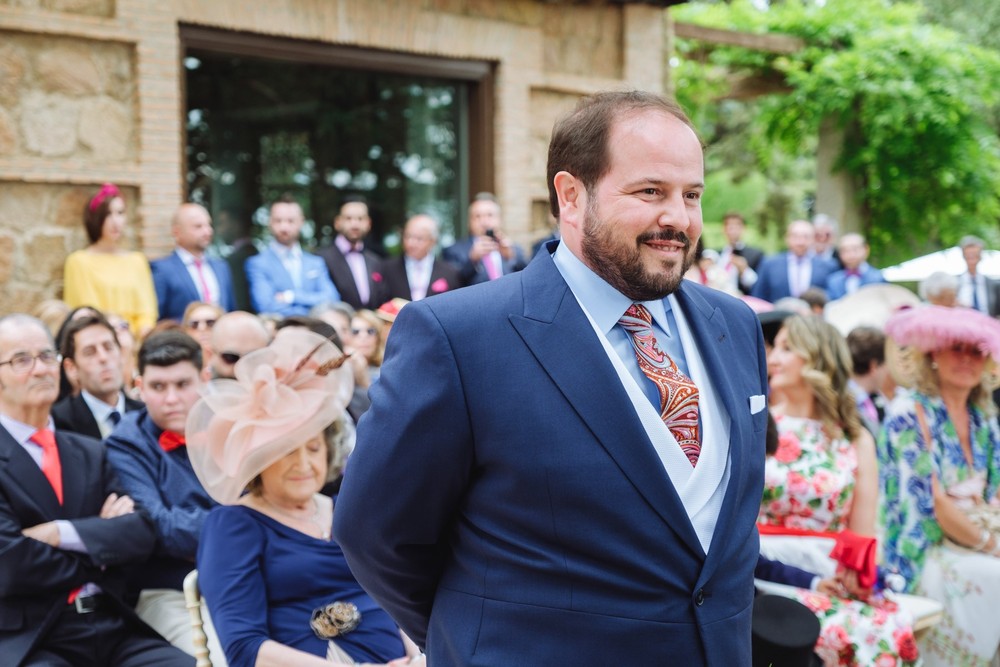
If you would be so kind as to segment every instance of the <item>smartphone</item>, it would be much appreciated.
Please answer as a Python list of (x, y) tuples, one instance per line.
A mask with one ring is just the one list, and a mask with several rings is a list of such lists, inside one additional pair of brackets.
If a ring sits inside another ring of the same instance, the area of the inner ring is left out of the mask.
[(494, 229), (490, 228), (485, 231), (485, 235), (492, 239), (496, 240), (496, 233)]

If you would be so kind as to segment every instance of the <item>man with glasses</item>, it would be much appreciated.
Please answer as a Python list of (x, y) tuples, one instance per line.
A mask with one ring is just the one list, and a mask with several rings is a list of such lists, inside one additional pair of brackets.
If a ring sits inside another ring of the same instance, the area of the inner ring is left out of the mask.
[(197, 301), (213, 304), (228, 312), (235, 308), (231, 275), (228, 264), (224, 260), (207, 257), (206, 251), (213, 241), (212, 219), (207, 210), (199, 204), (185, 203), (180, 206), (174, 215), (171, 229), (176, 243), (174, 253), (150, 263), (159, 307), (159, 319), (181, 320), (188, 305)]
[(211, 342), (213, 353), (210, 362), (211, 374), (213, 378), (234, 378), (234, 365), (239, 359), (253, 351), (267, 346), (271, 337), (260, 318), (250, 313), (242, 311), (236, 311), (221, 316), (213, 328)]
[(122, 357), (120, 347), (112, 325), (101, 314), (90, 314), (72, 321), (65, 328), (61, 352), (64, 371), (72, 384), (80, 388), (80, 394), (66, 396), (52, 407), (52, 416), (57, 428), (102, 440), (112, 432), (126, 412), (138, 410), (143, 407), (142, 402), (127, 397), (122, 390)]
[[(193, 656), (194, 652), (190, 622), (182, 591), (183, 578), (193, 569), (200, 534), (206, 515), (216, 504), (202, 487), (190, 463), (184, 437), (187, 414), (201, 395), (203, 361), (201, 345), (188, 335), (175, 329), (150, 335), (143, 343), (138, 354), (139, 377), (136, 381), (146, 408), (127, 415), (107, 440), (108, 458), (117, 471), (127, 492), (140, 503), (152, 517), (156, 535), (156, 544), (149, 562), (133, 572), (129, 584), (131, 593), (138, 595), (136, 613), (171, 643)], [(214, 662), (222, 653), (211, 632), (209, 649)]]
[(49, 411), (58, 393), (60, 358), (43, 323), (26, 315), (16, 314), (0, 319), (0, 594), (0, 652), (6, 665), (194, 665), (193, 660), (168, 644), (139, 619), (122, 600), (125, 584), (122, 565), (145, 561), (153, 546), (154, 536), (150, 520), (123, 491), (99, 441), (55, 429)]

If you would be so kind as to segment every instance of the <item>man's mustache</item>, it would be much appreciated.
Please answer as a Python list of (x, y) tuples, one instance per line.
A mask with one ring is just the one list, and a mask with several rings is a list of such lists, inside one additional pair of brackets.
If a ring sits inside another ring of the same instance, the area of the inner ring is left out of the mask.
[(643, 244), (652, 241), (657, 241), (661, 242), (665, 241), (680, 242), (684, 244), (684, 251), (690, 250), (691, 242), (688, 236), (683, 232), (671, 229), (666, 229), (658, 232), (646, 232), (637, 236), (637, 244)]

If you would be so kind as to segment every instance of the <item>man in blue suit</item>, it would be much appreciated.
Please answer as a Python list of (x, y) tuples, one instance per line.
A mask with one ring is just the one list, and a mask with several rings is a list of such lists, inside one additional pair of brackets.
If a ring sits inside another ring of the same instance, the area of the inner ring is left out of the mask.
[(751, 295), (773, 303), (782, 298), (791, 296), (797, 297), (811, 287), (826, 288), (826, 280), (834, 268), (832, 263), (811, 253), (814, 236), (813, 225), (807, 221), (799, 220), (791, 223), (787, 228), (785, 238), (788, 251), (764, 259), (757, 270), (758, 278), (751, 291)]
[(299, 242), (299, 238), (304, 221), (304, 214), (299, 203), (287, 195), (274, 202), (270, 209), (269, 226), (273, 239), (262, 252), (247, 259), (245, 266), (249, 285), (252, 305), (255, 311), (262, 314), (277, 314), (283, 316), (308, 314), (312, 306), (340, 301), (340, 296), (330, 277), (324, 260), (319, 256), (303, 251)]
[(826, 289), (828, 298), (832, 300), (838, 299), (855, 292), (864, 285), (886, 282), (880, 270), (868, 264), (869, 247), (862, 235), (855, 233), (844, 234), (838, 244), (838, 256), (844, 268), (830, 274), (827, 279)]
[[(359, 581), (428, 655), (430, 665), (750, 665), (753, 571), (758, 559), (757, 515), (763, 486), (766, 369), (761, 330), (749, 307), (720, 292), (683, 280), (702, 230), (703, 156), (700, 141), (678, 105), (648, 93), (622, 91), (590, 96), (554, 128), (547, 165), (551, 212), (560, 220), (561, 236), (520, 273), (407, 305), (395, 321), (380, 379), (371, 390), (372, 407), (362, 419), (335, 515), (334, 533)], [(647, 375), (650, 359), (686, 375), (686, 389), (655, 384)], [(698, 392), (694, 407), (663, 417), (663, 398), (690, 397), (691, 382)], [(645, 332), (635, 332), (631, 313), (645, 314)], [(673, 432), (683, 417), (690, 430)]]
[(212, 241), (213, 231), (211, 218), (207, 210), (199, 204), (185, 203), (178, 208), (172, 220), (172, 232), (176, 245), (174, 253), (150, 263), (159, 307), (159, 319), (182, 320), (185, 310), (190, 303), (198, 301), (215, 304), (228, 312), (235, 308), (231, 275), (227, 264), (224, 260), (207, 257), (205, 253)]
[(523, 269), (527, 265), (523, 250), (503, 232), (501, 222), (501, 211), (499, 203), (493, 193), (482, 192), (475, 195), (468, 211), (469, 236), (442, 250), (442, 258), (450, 263), (457, 269), (464, 284), (468, 285), (486, 282)]

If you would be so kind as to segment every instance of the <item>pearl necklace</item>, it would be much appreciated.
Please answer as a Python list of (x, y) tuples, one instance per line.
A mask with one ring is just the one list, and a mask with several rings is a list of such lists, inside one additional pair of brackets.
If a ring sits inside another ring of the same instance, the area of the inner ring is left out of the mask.
[(295, 516), (283, 510), (269, 500), (263, 494), (259, 497), (275, 512), (287, 518), (300, 523), (305, 522), (311, 523), (320, 534), (321, 539), (327, 542), (330, 538), (329, 527), (324, 525), (324, 522), (319, 519), (320, 508), (315, 496), (312, 498), (314, 509), (310, 516), (303, 518)]

